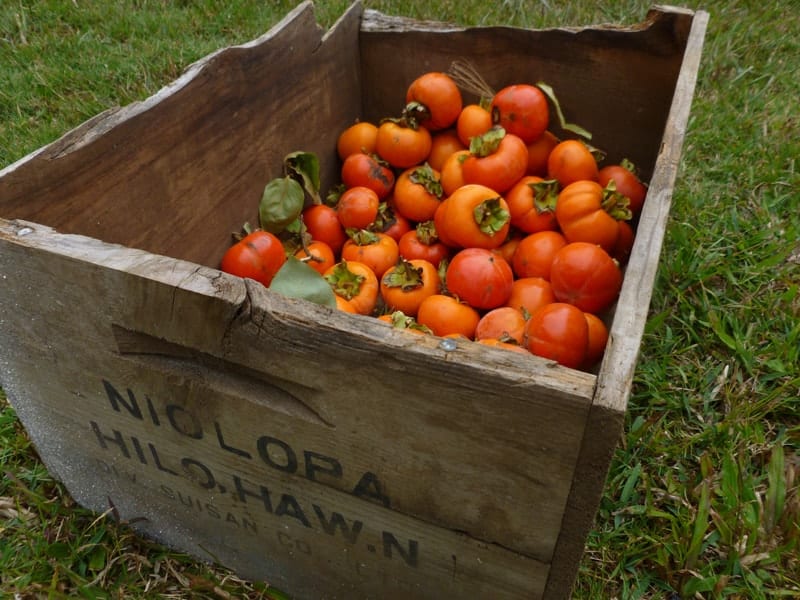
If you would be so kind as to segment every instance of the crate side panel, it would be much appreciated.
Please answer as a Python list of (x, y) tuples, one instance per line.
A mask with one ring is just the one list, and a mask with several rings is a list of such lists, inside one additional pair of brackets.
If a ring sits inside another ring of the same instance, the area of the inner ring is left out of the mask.
[[(146, 101), (101, 115), (13, 167), (0, 178), (0, 217), (25, 219), (51, 226), (65, 233), (77, 233), (215, 267), (230, 240), (246, 220), (257, 224), (257, 204), (268, 179), (282, 175), (283, 156), (297, 150), (313, 151), (323, 158), (335, 156), (336, 133), (360, 113), (359, 73), (351, 67), (356, 62), (360, 6), (356, 3), (324, 38), (315, 21), (311, 3), (304, 3), (266, 35), (251, 43), (222, 50), (191, 66), (183, 77)], [(325, 188), (334, 182), (339, 168), (332, 160), (322, 160), (322, 177)]]
[[(655, 12), (651, 20), (633, 28), (605, 28), (530, 30), (503, 27), (467, 28), (428, 26), (367, 11), (360, 38), (365, 112), (372, 120), (396, 113), (409, 83), (426, 70), (448, 70), (454, 60), (468, 59), (495, 91), (508, 84), (546, 82), (554, 88), (568, 122), (576, 123), (592, 132), (593, 140), (612, 162), (628, 158), (638, 165), (646, 181), (652, 172), (676, 80), (685, 41), (679, 17), (670, 13)], [(575, 137), (571, 133), (561, 131), (551, 110), (551, 130), (564, 137)], [(475, 101), (475, 97), (465, 93), (465, 101)]]
[[(237, 471), (262, 480), (292, 463), (287, 482), (312, 478), (314, 485), (436, 527), (463, 532), (478, 543), (503, 546), (547, 564), (556, 542), (595, 377), (554, 367), (539, 359), (495, 351), (494, 356), (471, 344), (450, 353), (439, 348), (434, 338), (422, 340), (369, 318), (354, 317), (304, 302), (289, 300), (211, 269), (24, 224), (1, 222), (0, 269), (8, 281), (16, 282), (3, 297), (3, 335), (2, 376), (25, 425), (53, 440), (41, 453), (70, 488), (69, 456), (60, 449), (93, 434), (85, 422), (83, 431), (63, 431), (53, 421), (39, 422), (68, 393), (76, 403), (89, 402), (85, 411), (109, 437), (117, 429), (109, 417), (106, 381), (124, 397), (148, 398), (185, 421), (187, 429), (208, 432), (192, 446), (192, 455), (200, 458), (224, 446), (246, 449), (252, 460), (234, 452), (222, 457), (237, 460)], [(159, 439), (164, 429), (145, 421), (137, 439)], [(263, 453), (285, 447), (270, 437), (283, 442), (295, 453), (296, 461)], [(15, 238), (22, 229), (33, 230), (21, 240)]]

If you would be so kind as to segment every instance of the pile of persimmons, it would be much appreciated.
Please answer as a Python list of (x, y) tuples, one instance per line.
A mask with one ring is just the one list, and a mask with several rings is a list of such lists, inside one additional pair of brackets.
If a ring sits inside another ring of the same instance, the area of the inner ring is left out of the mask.
[[(344, 311), (378, 317), (395, 327), (425, 334), (459, 337), (511, 350), (545, 357), (568, 367), (589, 370), (600, 361), (609, 335), (603, 319), (620, 294), (622, 270), (633, 245), (635, 219), (643, 204), (646, 188), (627, 161), (603, 166), (597, 151), (580, 138), (558, 139), (549, 129), (552, 95), (545, 86), (522, 83), (484, 94), (478, 102), (465, 104), (457, 76), (443, 72), (426, 72), (409, 84), (398, 115), (376, 122), (358, 121), (339, 133), (337, 151), (341, 166), (341, 183), (325, 201), (305, 202), (299, 215), (300, 231), (291, 246), (273, 233), (260, 231), (261, 243), (271, 248), (271, 261), (265, 259), (260, 280), (267, 285), (289, 255), (312, 267), (330, 287), (337, 307)], [(223, 270), (258, 279), (253, 268), (241, 270), (241, 257), (232, 246), (223, 260)]]

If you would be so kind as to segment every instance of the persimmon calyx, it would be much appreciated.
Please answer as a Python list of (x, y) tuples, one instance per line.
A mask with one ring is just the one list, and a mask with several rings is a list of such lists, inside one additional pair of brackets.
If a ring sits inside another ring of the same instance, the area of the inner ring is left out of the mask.
[(402, 119), (409, 123), (413, 123), (412, 127), (416, 129), (419, 124), (422, 123), (431, 118), (431, 112), (427, 106), (417, 101), (412, 101), (405, 106), (402, 112)]
[(487, 199), (478, 204), (473, 211), (473, 215), (476, 223), (480, 231), (488, 235), (492, 236), (503, 229), (510, 219), (510, 212), (501, 204), (501, 197)]
[(417, 238), (421, 243), (429, 246), (435, 244), (439, 239), (435, 224), (433, 220), (422, 222), (416, 226), (416, 232)]
[(427, 192), (441, 199), (444, 193), (440, 180), (436, 175), (429, 163), (425, 162), (424, 164), (417, 167), (410, 173), (409, 178), (411, 182), (422, 185)]
[(358, 246), (364, 246), (374, 244), (380, 240), (380, 236), (375, 232), (365, 229), (348, 228), (344, 231), (350, 239)]
[(616, 190), (616, 183), (612, 178), (603, 190), (601, 205), (606, 212), (617, 220), (628, 220), (632, 219), (633, 215), (629, 206), (630, 199)]
[(334, 267), (332, 272), (325, 277), (326, 281), (330, 284), (335, 294), (349, 300), (359, 295), (361, 290), (361, 286), (365, 279), (363, 276), (350, 270), (347, 266), (346, 261), (342, 261)]
[(398, 288), (404, 291), (409, 291), (423, 286), (423, 272), (422, 268), (416, 267), (407, 260), (401, 258), (390, 272), (384, 275), (383, 282), (387, 287)]
[(491, 127), (488, 131), (480, 135), (472, 137), (470, 140), (469, 150), (470, 154), (481, 158), (491, 155), (496, 151), (507, 132), (502, 126), (496, 125)]
[(428, 333), (432, 333), (431, 329), (425, 325), (418, 323), (414, 317), (407, 315), (400, 310), (390, 313), (390, 323), (394, 328), (401, 329), (407, 329), (416, 330)]
[(558, 181), (553, 179), (536, 182), (528, 184), (533, 193), (533, 199), (534, 207), (538, 214), (546, 213), (555, 211), (559, 189), (559, 185)]

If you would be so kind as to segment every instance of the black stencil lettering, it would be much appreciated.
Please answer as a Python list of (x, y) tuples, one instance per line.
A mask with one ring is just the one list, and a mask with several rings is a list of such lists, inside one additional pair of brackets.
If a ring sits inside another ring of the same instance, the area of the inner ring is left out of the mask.
[[(202, 463), (194, 459), (188, 458), (181, 458), (181, 465), (189, 479), (197, 483), (202, 487), (206, 489), (211, 489), (215, 487), (216, 483), (214, 476), (210, 469)], [(199, 470), (202, 474), (202, 477), (198, 472)]]
[(418, 542), (415, 540), (408, 540), (408, 548), (404, 548), (392, 533), (384, 531), (382, 534), (384, 557), (389, 558), (393, 558), (393, 548), (396, 549), (406, 564), (412, 567), (417, 567), (418, 563)]
[(147, 443), (154, 461), (154, 465), (161, 471), (173, 475), (178, 476), (178, 473), (162, 465), (161, 460), (155, 447), (152, 443)]
[(97, 423), (93, 421), (89, 422), (97, 438), (99, 445), (104, 449), (109, 449), (108, 443), (111, 443), (119, 447), (125, 457), (130, 459), (130, 454), (122, 435), (118, 430), (113, 430), (113, 435), (109, 436), (102, 433)]
[(220, 447), (224, 450), (231, 452), (235, 454), (244, 458), (250, 459), (252, 454), (242, 449), (236, 448), (227, 444), (224, 440), (221, 428), (218, 422), (214, 420), (214, 425)]
[(131, 441), (133, 445), (135, 451), (138, 458), (141, 463), (146, 465), (147, 463), (142, 446), (137, 437), (131, 436)]
[[(281, 471), (289, 473), (296, 473), (298, 465), (297, 456), (289, 445), (281, 440), (268, 436), (262, 436), (257, 441), (257, 446), (259, 455), (266, 464)], [(270, 447), (275, 448), (279, 448), (283, 455), (283, 464), (274, 460), (270, 454)]]
[(104, 379), (102, 380), (107, 396), (113, 409), (117, 412), (122, 412), (119, 406), (123, 406), (128, 411), (130, 415), (140, 420), (144, 419), (140, 408), (132, 390), (127, 389), (128, 399), (127, 402), (111, 383)]
[(340, 514), (336, 512), (331, 513), (330, 519), (327, 518), (323, 510), (315, 504), (313, 508), (322, 527), (324, 532), (329, 535), (335, 536), (338, 528), (342, 535), (350, 544), (355, 544), (363, 526), (362, 521), (354, 520), (351, 528), (346, 519)]
[(273, 513), (269, 489), (263, 486), (259, 486), (259, 490), (256, 492), (246, 489), (243, 481), (238, 476), (234, 475), (233, 477), (235, 489), (239, 500), (245, 503), (247, 502), (247, 496), (251, 497), (261, 499), (267, 512)]
[(378, 502), (387, 508), (390, 508), (390, 500), (388, 496), (383, 493), (381, 484), (376, 475), (370, 472), (365, 472), (362, 477), (356, 485), (353, 491), (353, 495)]
[(152, 421), (156, 426), (160, 426), (160, 421), (152, 401), (149, 397), (145, 395), (145, 398), (148, 409), (149, 414)]
[(295, 498), (288, 494), (283, 494), (279, 504), (275, 510), (275, 516), (283, 516), (285, 515), (296, 519), (302, 523), (306, 527), (311, 527), (309, 522), (302, 509)]
[[(194, 415), (181, 406), (173, 404), (169, 404), (165, 407), (167, 416), (174, 430), (182, 434), (195, 439), (202, 439), (203, 435), (202, 427)], [(185, 415), (185, 418), (178, 419), (177, 414)]]

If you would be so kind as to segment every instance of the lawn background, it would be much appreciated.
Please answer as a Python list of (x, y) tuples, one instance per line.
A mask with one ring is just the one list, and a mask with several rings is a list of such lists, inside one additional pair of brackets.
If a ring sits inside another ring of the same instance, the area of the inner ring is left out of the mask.
[[(669, 225), (624, 434), (614, 458), (594, 531), (590, 535), (574, 594), (576, 598), (800, 598), (800, 493), (798, 487), (800, 464), (800, 183), (797, 168), (800, 146), (800, 12), (791, 2), (708, 0), (681, 4), (710, 11), (711, 18)], [(186, 66), (209, 52), (259, 36), (298, 3), (285, 1), (135, 0), (5, 0), (0, 6), (0, 169), (105, 109), (145, 98), (178, 76)], [(105, 596), (116, 597), (263, 597), (273, 591), (134, 536), (127, 528), (77, 507), (60, 485), (49, 477), (0, 391), (0, 461), (5, 476), (0, 484), (0, 595), (27, 597)], [(558, 2), (554, 0), (448, 1), (364, 1), (364, 5), (387, 13), (478, 25), (506, 24), (530, 27), (640, 22), (650, 3), (630, 0)], [(328, 28), (349, 3), (337, 0), (317, 2), (318, 22)]]

